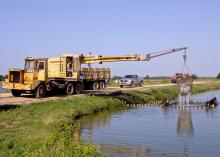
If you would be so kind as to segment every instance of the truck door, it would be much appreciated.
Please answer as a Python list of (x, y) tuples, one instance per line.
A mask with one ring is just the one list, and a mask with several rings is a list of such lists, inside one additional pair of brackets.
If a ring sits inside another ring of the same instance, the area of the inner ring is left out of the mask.
[(75, 56), (77, 57), (73, 57), (73, 77), (77, 78), (78, 80), (81, 79), (82, 79), (81, 76), (81, 72), (80, 74), (81, 70), (81, 64), (79, 58), (79, 56)]
[(46, 79), (46, 61), (38, 61), (38, 68), (37, 66), (38, 70), (38, 80), (41, 81), (45, 81)]

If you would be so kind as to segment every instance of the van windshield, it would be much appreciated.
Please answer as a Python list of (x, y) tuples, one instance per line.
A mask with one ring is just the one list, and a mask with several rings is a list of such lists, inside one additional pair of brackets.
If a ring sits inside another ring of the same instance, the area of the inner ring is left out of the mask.
[(134, 78), (134, 76), (132, 75), (125, 75), (124, 79), (125, 78)]

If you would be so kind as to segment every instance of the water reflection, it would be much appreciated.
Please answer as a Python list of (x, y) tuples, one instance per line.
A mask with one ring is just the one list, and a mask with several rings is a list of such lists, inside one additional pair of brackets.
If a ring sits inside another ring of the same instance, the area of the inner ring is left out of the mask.
[(189, 110), (179, 110), (178, 118), (177, 123), (177, 134), (178, 136), (182, 136), (193, 137), (194, 133), (193, 124), (192, 120), (191, 111)]
[[(182, 109), (178, 109), (170, 107), (165, 108), (153, 107), (141, 107), (137, 108), (132, 108), (129, 110), (122, 110), (98, 113), (95, 115), (88, 116), (81, 119), (81, 129), (78, 134), (74, 136), (76, 138), (82, 135), (86, 142), (98, 144), (101, 151), (107, 156), (117, 157), (140, 156), (182, 156), (186, 157), (191, 156), (218, 156), (220, 144), (219, 143), (220, 138), (216, 135), (220, 130), (220, 112), (219, 108), (211, 109), (210, 110), (189, 108)], [(201, 98), (206, 97), (202, 95)]]
[(189, 156), (188, 153), (189, 155), (188, 145), (184, 145), (184, 157), (188, 157)]
[[(185, 109), (179, 109), (178, 112), (177, 124), (176, 131), (178, 136), (191, 137), (193, 137), (194, 133), (193, 123), (191, 114), (191, 110)], [(170, 120), (168, 119), (172, 117), (175, 116), (175, 111), (173, 110), (176, 110), (169, 107), (164, 107), (166, 108), (162, 108), (163, 113), (165, 121), (166, 120)]]
[(138, 156), (142, 157), (143, 155), (143, 157), (151, 154), (152, 150), (149, 148), (139, 145), (140, 146), (134, 145), (127, 145), (123, 144), (125, 145), (113, 144), (115, 145), (111, 144), (101, 144), (100, 149), (106, 156), (113, 156), (111, 155), (117, 156), (121, 156), (119, 157), (124, 156), (126, 157), (131, 156)]
[(97, 113), (94, 115), (89, 115), (85, 117), (84, 116), (81, 120), (81, 128), (89, 130), (90, 133), (92, 133), (93, 128), (95, 128), (104, 127), (109, 125), (111, 121), (111, 118), (112, 114), (117, 113), (114, 111), (106, 111), (98, 113)]
[(1, 85), (0, 86), (0, 92), (4, 91)]
[(3, 89), (2, 86), (3, 85), (0, 85), (0, 92), (9, 92), (11, 91), (7, 89)]

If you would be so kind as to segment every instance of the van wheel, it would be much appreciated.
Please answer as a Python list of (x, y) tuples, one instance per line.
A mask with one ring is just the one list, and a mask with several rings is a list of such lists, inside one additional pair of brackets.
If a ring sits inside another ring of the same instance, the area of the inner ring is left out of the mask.
[(74, 87), (72, 83), (68, 83), (67, 87), (66, 88), (66, 94), (69, 95), (73, 95), (74, 93)]
[(141, 80), (140, 87), (143, 87), (144, 85), (144, 84)]
[(99, 88), (99, 83), (98, 82), (94, 82), (92, 85), (92, 89), (94, 90), (98, 90)]
[(106, 83), (103, 81), (101, 81), (99, 85), (100, 89), (105, 89), (106, 87)]
[(34, 93), (36, 98), (41, 98), (45, 97), (46, 91), (46, 90), (45, 86), (41, 84), (41, 85), (38, 86), (35, 92), (36, 93)]
[(12, 90), (11, 92), (14, 97), (20, 97), (21, 95), (21, 91), (17, 90)]
[(75, 87), (76, 91), (75, 90), (76, 94), (81, 94), (83, 89), (82, 83), (77, 83), (76, 85), (76, 89)]
[(130, 87), (133, 88), (135, 87), (134, 83), (132, 81)]

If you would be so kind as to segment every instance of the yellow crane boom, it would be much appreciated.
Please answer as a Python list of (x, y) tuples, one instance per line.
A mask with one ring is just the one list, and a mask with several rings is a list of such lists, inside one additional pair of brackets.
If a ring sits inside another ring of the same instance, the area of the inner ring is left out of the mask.
[[(8, 74), (8, 78), (3, 84), (3, 88), (10, 89), (14, 96), (19, 96), (23, 93), (32, 93), (38, 98), (44, 97), (46, 93), (54, 89), (64, 89), (67, 95), (71, 95), (75, 93), (79, 94), (82, 93), (83, 89), (94, 89), (92, 90), (102, 89), (106, 88), (111, 75), (109, 68), (91, 68), (90, 64), (95, 63), (111, 62), (132, 61), (148, 61), (153, 58), (188, 49), (185, 47), (181, 48), (177, 48), (159, 52), (153, 53), (148, 54), (144, 56), (136, 54), (134, 55), (112, 56), (91, 55), (86, 56), (76, 54), (64, 55), (60, 57), (50, 58), (35, 58), (29, 57), (25, 59), (25, 69), (11, 69)], [(88, 68), (81, 67), (81, 64), (88, 64), (90, 66)]]
[(127, 61), (148, 61), (154, 58), (165, 55), (172, 53), (174, 53), (180, 51), (188, 49), (186, 48), (188, 47), (183, 47), (181, 48), (170, 49), (168, 50), (162, 51), (148, 54), (145, 56), (140, 55), (138, 54), (132, 55), (114, 56), (110, 56), (104, 57), (101, 55), (91, 55), (87, 56), (81, 55), (80, 60), (81, 64), (86, 64), (97, 63), (110, 62)]

